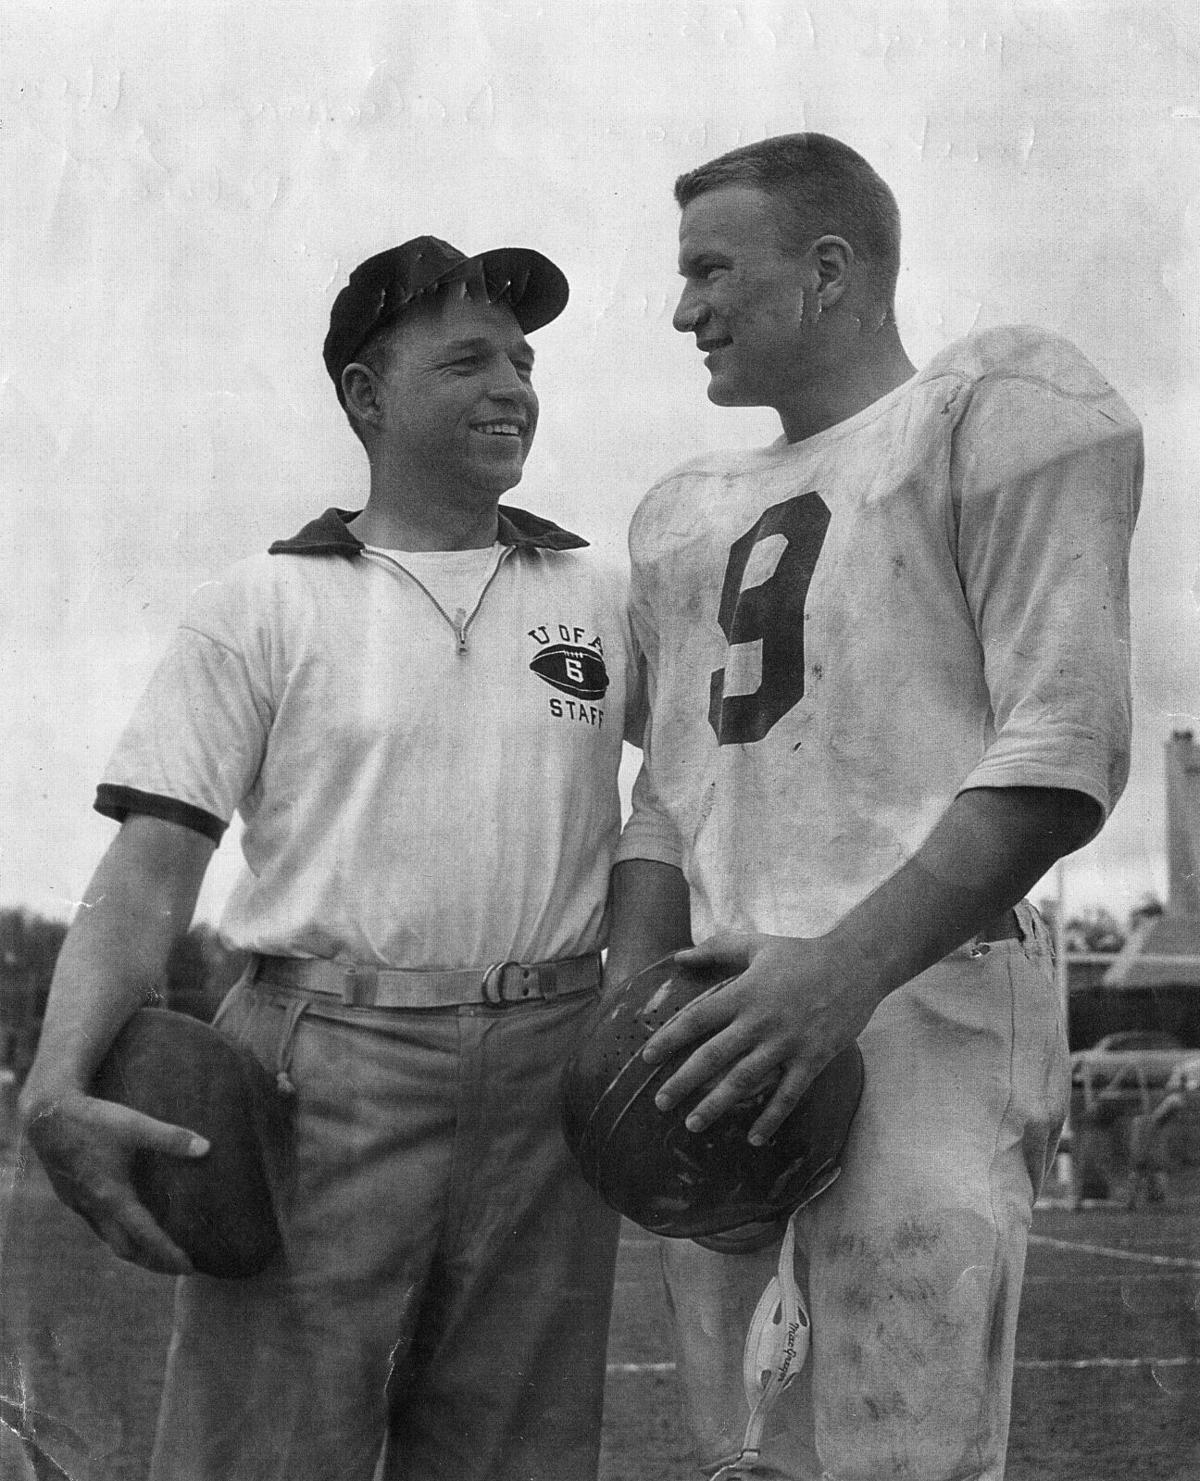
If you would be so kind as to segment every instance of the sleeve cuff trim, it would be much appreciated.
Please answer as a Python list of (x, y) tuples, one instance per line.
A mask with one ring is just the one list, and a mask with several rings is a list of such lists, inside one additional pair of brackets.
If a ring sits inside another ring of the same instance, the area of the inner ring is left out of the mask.
[(123, 786), (103, 783), (98, 786), (94, 808), (101, 814), (122, 823), (132, 814), (146, 815), (186, 827), (207, 837), (215, 844), (219, 844), (227, 828), (227, 823), (215, 815), (195, 806), (170, 797)]

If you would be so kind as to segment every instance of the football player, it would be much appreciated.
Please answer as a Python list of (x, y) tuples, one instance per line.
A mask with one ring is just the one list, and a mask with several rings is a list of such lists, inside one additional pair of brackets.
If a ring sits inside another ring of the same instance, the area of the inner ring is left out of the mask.
[[(689, 1004), (648, 1043), (647, 1060), (681, 1059), (659, 1094), (663, 1108), (699, 1094), (687, 1123), (695, 1132), (767, 1089), (749, 1141), (767, 1140), (823, 1064), (855, 1038), (865, 1059), (865, 1089), (836, 1184), (796, 1217), (797, 1258), (812, 1320), (811, 1360), (769, 1418), (759, 1466), (770, 1477), (997, 1481), (1004, 1469), (1015, 1330), (1030, 1214), (1068, 1105), (1066, 1039), (1044, 925), (1023, 896), (1056, 860), (1094, 836), (1122, 791), (1130, 757), (1127, 556), (1142, 483), (1140, 427), (1116, 393), (1069, 342), (1036, 329), (990, 328), (948, 346), (918, 372), (904, 351), (894, 313), (900, 229), (892, 191), (860, 155), (832, 137), (800, 133), (738, 148), (678, 179), (680, 296), (673, 327), (696, 340), (715, 405), (773, 407), (782, 436), (761, 450), (699, 456), (659, 480), (636, 512), (630, 535), (635, 630), (647, 654), (653, 711), (635, 809), (619, 848), (609, 972), (614, 981), (695, 940), (682, 961), (735, 973), (732, 983)], [(758, 1295), (777, 1266), (779, 1231), (749, 1229), (722, 1251), (674, 1240), (662, 1249), (681, 1374), (703, 1470), (735, 1475), (747, 1419), (741, 1347)]]

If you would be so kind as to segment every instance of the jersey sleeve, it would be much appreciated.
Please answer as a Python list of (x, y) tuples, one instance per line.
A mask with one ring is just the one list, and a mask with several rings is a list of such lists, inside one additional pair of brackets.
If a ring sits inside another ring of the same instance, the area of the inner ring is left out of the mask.
[(650, 769), (645, 757), (632, 789), (631, 811), (618, 842), (614, 863), (635, 859), (646, 859), (683, 869), (683, 850), (673, 823), (659, 801), (654, 788)]
[(951, 473), (959, 574), (980, 642), (995, 727), (983, 756), (961, 787), (1033, 786), (1079, 790), (1097, 801), (1107, 816), (1120, 795), (1128, 775), (1131, 725), (1128, 570), (1129, 545), (1142, 491), (1141, 430), (1130, 412), (1097, 376), (1096, 387), (1064, 391), (1037, 379), (1016, 376), (979, 385), (956, 430)]
[(622, 645), (622, 659), (625, 677), (624, 692), (623, 741), (641, 750), (648, 718), (647, 676), (644, 656), (633, 630), (629, 576), (627, 570), (609, 566), (606, 570), (610, 594), (617, 616)]
[(623, 738), (625, 742), (639, 749), (643, 749), (645, 744), (645, 734), (649, 718), (646, 669), (644, 657), (634, 644), (630, 646), (628, 658), (626, 704)]
[[(657, 668), (657, 633), (643, 596), (636, 558), (633, 563), (629, 603), (630, 619), (636, 658), (638, 700), (631, 705), (639, 732), (635, 740), (628, 727), (626, 737), (642, 749), (642, 763), (632, 789), (631, 810), (618, 842), (614, 863), (640, 858), (683, 868), (683, 850), (676, 825), (656, 791), (653, 778), (653, 728), (654, 698)], [(635, 542), (638, 522), (636, 518), (631, 534), (631, 552)]]
[(245, 606), (235, 585), (215, 581), (198, 590), (123, 732), (97, 789), (96, 810), (121, 822), (132, 813), (148, 814), (187, 826), (218, 843), (237, 808), (256, 782), (266, 748), (271, 712), (263, 646), (247, 626)]

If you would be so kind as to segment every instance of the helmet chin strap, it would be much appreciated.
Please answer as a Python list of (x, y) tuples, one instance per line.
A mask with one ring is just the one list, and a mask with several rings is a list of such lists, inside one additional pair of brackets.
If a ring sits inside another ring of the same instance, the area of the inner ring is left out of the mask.
[(710, 1481), (737, 1481), (753, 1475), (757, 1468), (766, 1418), (784, 1391), (791, 1386), (806, 1361), (810, 1340), (810, 1320), (794, 1276), (795, 1220), (794, 1212), (787, 1224), (781, 1245), (777, 1273), (767, 1283), (752, 1318), (743, 1354), (743, 1379), (750, 1415), (739, 1456), (715, 1472)]

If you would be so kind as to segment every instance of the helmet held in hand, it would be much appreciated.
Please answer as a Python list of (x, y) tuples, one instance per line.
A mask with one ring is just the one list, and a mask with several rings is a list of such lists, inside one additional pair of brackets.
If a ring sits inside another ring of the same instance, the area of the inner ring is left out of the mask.
[(698, 1134), (687, 1130), (685, 1119), (706, 1092), (698, 1091), (663, 1113), (653, 1103), (657, 1091), (694, 1049), (692, 1045), (662, 1064), (647, 1065), (641, 1053), (649, 1038), (685, 1005), (705, 993), (720, 991), (732, 978), (726, 968), (693, 969), (679, 966), (669, 957), (643, 970), (601, 998), (563, 1075), (563, 1132), (585, 1179), (610, 1205), (646, 1230), (670, 1237), (701, 1239), (747, 1225), (784, 1218), (827, 1188), (839, 1173), (839, 1160), (863, 1089), (863, 1059), (856, 1044), (851, 1044), (824, 1067), (770, 1140), (763, 1146), (750, 1146), (747, 1134), (773, 1094), (769, 1088), (735, 1107)]

